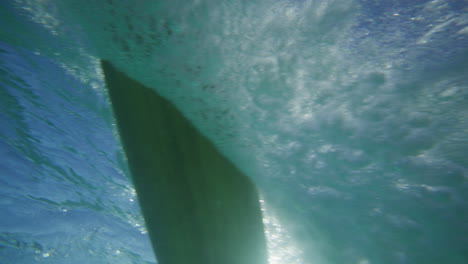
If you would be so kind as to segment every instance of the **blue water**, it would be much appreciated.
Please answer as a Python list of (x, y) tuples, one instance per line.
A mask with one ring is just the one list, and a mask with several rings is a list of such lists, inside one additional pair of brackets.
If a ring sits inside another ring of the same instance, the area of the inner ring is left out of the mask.
[(3, 161), (0, 165), (0, 263), (156, 263), (139, 209), (106, 94), (98, 59), (107, 58), (128, 74), (171, 100), (231, 159), (255, 181), (261, 193), (271, 264), (468, 263), (468, 101), (468, 6), (466, 1), (369, 1), (260, 0), (252, 1), (88, 1), (17, 0), (0, 2), (0, 150)]
[(1, 89), (1, 151), (3, 161), (1, 165), (1, 204), (2, 208), (0, 244), (0, 263), (134, 263), (153, 258), (141, 215), (137, 204), (134, 190), (128, 179), (128, 173), (120, 147), (114, 137), (110, 109), (103, 95), (85, 86), (46, 57), (37, 55), (21, 48), (14, 48), (0, 41)]

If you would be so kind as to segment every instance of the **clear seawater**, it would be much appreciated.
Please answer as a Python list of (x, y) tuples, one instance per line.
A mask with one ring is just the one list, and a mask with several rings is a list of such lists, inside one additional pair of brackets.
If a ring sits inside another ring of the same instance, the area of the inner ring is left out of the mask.
[(160, 1), (128, 0), (4, 0), (0, 5), (0, 264), (42, 263), (157, 263), (152, 251), (116, 129), (99, 64), (100, 57), (107, 59), (130, 76), (168, 98), (241, 169), (257, 184), (261, 194), (271, 264), (466, 264), (468, 259), (468, 3), (464, 0), (354, 0), (182, 0)]

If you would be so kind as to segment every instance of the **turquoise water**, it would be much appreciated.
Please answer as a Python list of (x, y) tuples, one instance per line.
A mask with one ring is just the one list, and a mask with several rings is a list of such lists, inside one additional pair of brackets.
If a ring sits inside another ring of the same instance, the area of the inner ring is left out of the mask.
[(467, 154), (468, 22), (466, 1), (297, 1), (275, 0), (239, 1), (78, 1), (16, 0), (0, 3), (0, 149), (4, 160), (1, 165), (0, 263), (155, 263), (112, 118), (98, 59), (107, 58), (130, 76), (170, 99), (232, 160), (258, 184), (265, 210), (265, 222), (270, 251), (270, 264), (468, 263)]

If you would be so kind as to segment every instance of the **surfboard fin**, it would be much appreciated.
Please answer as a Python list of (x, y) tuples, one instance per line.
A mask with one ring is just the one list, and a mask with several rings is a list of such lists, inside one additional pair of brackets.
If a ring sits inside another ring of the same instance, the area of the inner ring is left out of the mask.
[(160, 96), (154, 91), (131, 79), (114, 67), (110, 62), (103, 60), (101, 63), (120, 136), (127, 158), (133, 181), (151, 240), (159, 263), (164, 264), (267, 264), (266, 244), (258, 195), (254, 184), (216, 149), (213, 144), (192, 125), (175, 107), (172, 103)]

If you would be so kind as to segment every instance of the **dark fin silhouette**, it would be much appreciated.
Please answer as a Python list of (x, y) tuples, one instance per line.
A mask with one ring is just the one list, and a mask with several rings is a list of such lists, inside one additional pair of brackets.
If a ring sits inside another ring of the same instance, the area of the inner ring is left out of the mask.
[(102, 60), (102, 65), (121, 140), (125, 150), (134, 183), (155, 253), (160, 264), (267, 264), (266, 244), (258, 195), (255, 187), (250, 180), (216, 149), (212, 143), (204, 136), (168, 101), (160, 96), (154, 91), (131, 79), (116, 69), (110, 62)]

